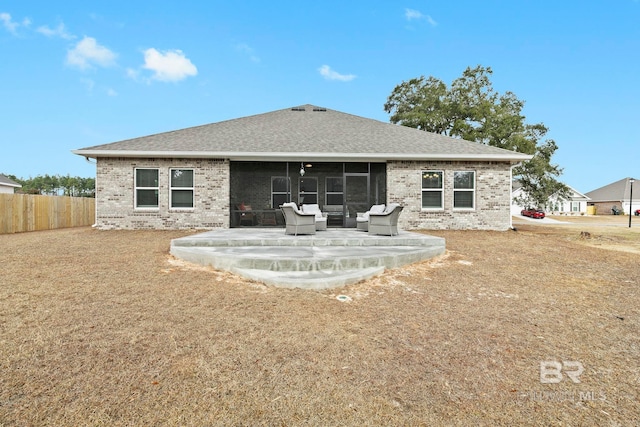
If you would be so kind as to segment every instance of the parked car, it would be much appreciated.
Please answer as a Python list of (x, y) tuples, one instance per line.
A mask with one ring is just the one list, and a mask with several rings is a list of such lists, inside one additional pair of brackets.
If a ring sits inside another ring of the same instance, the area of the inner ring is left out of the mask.
[(638, 209), (634, 211), (634, 215), (636, 216), (640, 216), (640, 209)]
[(524, 209), (521, 211), (521, 215), (537, 219), (541, 219), (545, 218), (545, 212), (539, 209), (535, 209), (529, 208), (528, 209)]

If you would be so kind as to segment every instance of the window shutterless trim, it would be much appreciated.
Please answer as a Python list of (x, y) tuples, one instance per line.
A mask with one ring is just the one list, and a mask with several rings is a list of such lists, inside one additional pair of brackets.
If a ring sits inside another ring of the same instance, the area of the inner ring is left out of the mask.
[[(141, 211), (159, 211), (159, 168), (152, 168), (138, 167), (134, 169), (134, 187), (133, 196), (134, 210)], [(142, 170), (151, 170), (156, 172), (156, 186), (152, 187), (145, 187), (137, 185), (138, 179), (138, 172)], [(138, 206), (138, 190), (147, 191), (156, 191), (156, 206), (152, 205)]]
[[(476, 211), (476, 171), (464, 170), (460, 171), (454, 171), (453, 192), (453, 198), (452, 202), (453, 210), (460, 211)], [(473, 174), (473, 188), (468, 189), (466, 188), (456, 188), (455, 185), (456, 185), (455, 176), (456, 173), (469, 173)], [(456, 193), (461, 193), (466, 192), (471, 193), (472, 207), (455, 207), (455, 197)]]
[[(420, 175), (421, 197), (421, 210), (426, 211), (444, 211), (444, 179), (445, 175), (444, 170), (423, 170)], [(440, 174), (441, 186), (438, 188), (424, 188), (422, 180), (425, 173), (433, 173)], [(422, 205), (425, 192), (429, 192), (433, 193), (438, 192), (440, 193), (440, 206), (436, 207), (426, 207)]]
[[(169, 210), (174, 211), (178, 210), (181, 211), (191, 211), (195, 209), (195, 174), (193, 168), (169, 168)], [(191, 186), (189, 187), (173, 186), (173, 175), (175, 171), (191, 171)], [(174, 191), (182, 191), (191, 193), (191, 206), (173, 206), (173, 199)]]

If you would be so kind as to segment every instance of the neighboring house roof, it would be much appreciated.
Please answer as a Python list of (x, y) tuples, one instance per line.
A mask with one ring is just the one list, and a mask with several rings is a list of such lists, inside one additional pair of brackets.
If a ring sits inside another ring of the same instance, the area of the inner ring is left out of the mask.
[(587, 201), (592, 200), (588, 196), (578, 191), (572, 187), (568, 185), (567, 186), (569, 189), (570, 197), (569, 197), (571, 201)]
[(488, 160), (519, 162), (530, 159), (532, 156), (468, 141), (344, 113), (311, 105), (305, 105), (261, 114), (107, 144), (73, 150), (73, 153), (87, 157), (138, 157), (227, 158), (231, 160), (273, 160), (284, 161), (293, 160), (344, 161), (356, 159), (363, 161), (398, 160)]
[(3, 186), (9, 187), (20, 188), (22, 187), (22, 185), (14, 181), (6, 176), (2, 174), (0, 174), (0, 185)]
[[(590, 197), (593, 202), (597, 202), (614, 201), (619, 202), (630, 199), (631, 185), (629, 181), (632, 179), (628, 177), (599, 188), (586, 193), (586, 196)], [(640, 197), (639, 193), (636, 197)], [(638, 191), (640, 194), (640, 187)]]

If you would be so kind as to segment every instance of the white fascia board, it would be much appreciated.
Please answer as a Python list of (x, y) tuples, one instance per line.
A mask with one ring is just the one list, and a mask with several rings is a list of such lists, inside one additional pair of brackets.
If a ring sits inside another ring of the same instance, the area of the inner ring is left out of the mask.
[(476, 160), (487, 161), (506, 161), (519, 162), (530, 159), (534, 156), (519, 153), (493, 154), (431, 154), (425, 153), (413, 154), (391, 153), (310, 153), (244, 152), (166, 151), (101, 150), (72, 150), (72, 153), (89, 158), (109, 157), (138, 158), (222, 158), (234, 161), (322, 161), (330, 162), (345, 161), (377, 162), (391, 160), (430, 160), (453, 161), (472, 161)]

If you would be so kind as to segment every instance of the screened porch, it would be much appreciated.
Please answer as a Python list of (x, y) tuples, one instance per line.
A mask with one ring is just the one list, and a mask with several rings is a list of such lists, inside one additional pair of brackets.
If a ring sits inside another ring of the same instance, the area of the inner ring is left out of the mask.
[(230, 227), (284, 227), (284, 218), (279, 207), (286, 202), (294, 202), (301, 206), (305, 204), (318, 204), (323, 213), (327, 215), (327, 226), (332, 227), (355, 227), (357, 212), (366, 212), (372, 204), (386, 203), (386, 164), (361, 162), (345, 163), (285, 162), (230, 162)]

